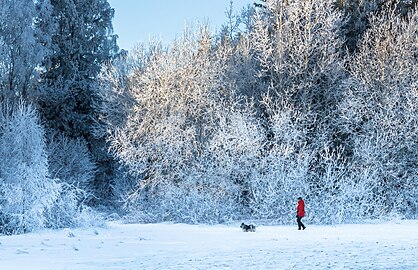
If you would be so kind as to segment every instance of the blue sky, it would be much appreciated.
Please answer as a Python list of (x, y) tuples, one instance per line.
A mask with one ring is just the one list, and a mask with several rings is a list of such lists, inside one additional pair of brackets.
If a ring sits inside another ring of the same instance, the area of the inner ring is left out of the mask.
[[(110, 5), (115, 9), (115, 17), (113, 22), (114, 32), (119, 36), (118, 43), (119, 47), (123, 49), (130, 49), (136, 44), (140, 42), (147, 42), (153, 39), (160, 39), (164, 42), (170, 42), (177, 36), (181, 35), (187, 22), (188, 25), (197, 25), (197, 22), (204, 22), (208, 21), (211, 26), (213, 31), (219, 28), (226, 20), (225, 12), (229, 6), (231, 0), (109, 0)], [(234, 11), (239, 11), (242, 7), (254, 2), (254, 0), (233, 0), (234, 7)]]

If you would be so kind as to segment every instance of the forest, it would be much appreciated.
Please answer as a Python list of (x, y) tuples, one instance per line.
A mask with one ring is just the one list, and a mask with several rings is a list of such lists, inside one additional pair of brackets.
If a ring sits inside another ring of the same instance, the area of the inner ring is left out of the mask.
[(108, 218), (140, 223), (169, 221), (193, 224), (216, 224), (245, 219), (268, 220), (277, 224), (294, 224), (296, 198), (300, 196), (306, 200), (307, 218), (311, 224), (357, 223), (375, 219), (418, 219), (418, 0), (259, 0), (239, 11), (235, 10), (232, 1), (221, 30), (213, 34), (205, 23), (185, 29), (183, 35), (167, 45), (158, 40), (145, 44), (140, 43), (131, 51), (120, 50), (112, 26), (114, 10), (106, 0), (0, 0), (0, 234), (19, 234), (46, 228), (78, 227), (103, 224)]

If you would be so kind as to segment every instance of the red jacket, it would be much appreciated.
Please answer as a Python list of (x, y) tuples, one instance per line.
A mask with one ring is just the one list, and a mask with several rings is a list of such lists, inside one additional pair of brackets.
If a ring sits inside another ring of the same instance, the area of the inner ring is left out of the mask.
[(305, 205), (303, 200), (298, 200), (297, 211), (297, 216), (299, 217), (303, 217), (305, 216), (305, 212), (304, 205)]

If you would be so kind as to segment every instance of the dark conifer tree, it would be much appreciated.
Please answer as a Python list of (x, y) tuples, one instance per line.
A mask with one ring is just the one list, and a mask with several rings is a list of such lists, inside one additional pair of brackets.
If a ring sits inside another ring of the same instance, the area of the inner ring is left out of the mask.
[[(70, 138), (76, 138), (83, 137), (87, 142), (95, 162), (100, 168), (103, 162), (108, 162), (108, 157), (102, 150), (104, 143), (104, 138), (94, 138), (91, 131), (96, 115), (92, 105), (98, 87), (97, 78), (103, 64), (110, 60), (117, 54), (116, 35), (113, 34), (112, 21), (114, 14), (114, 10), (106, 0), (51, 0), (52, 15), (56, 28), (52, 36), (52, 53), (44, 60), (40, 83), (38, 87), (37, 98), (43, 117), (49, 130), (55, 133), (61, 133)], [(100, 181), (102, 171), (98, 170), (95, 181)]]

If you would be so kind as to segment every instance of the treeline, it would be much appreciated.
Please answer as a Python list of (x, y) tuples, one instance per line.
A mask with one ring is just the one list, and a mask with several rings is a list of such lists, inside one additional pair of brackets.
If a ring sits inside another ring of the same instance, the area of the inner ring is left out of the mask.
[(260, 1), (236, 14), (232, 9), (227, 12), (227, 22), (219, 33), (213, 34), (205, 26), (186, 32), (167, 46), (157, 42), (139, 46), (130, 52), (118, 52), (111, 22), (113, 11), (106, 1), (19, 1), (20, 9), (15, 2), (3, 0), (0, 19), (0, 97), (2, 112), (0, 116), (0, 228), (3, 233), (18, 233), (44, 227), (78, 226), (99, 220), (93, 209), (115, 208), (130, 221), (148, 222), (171, 221), (194, 223), (216, 223), (245, 218), (269, 219), (281, 223), (293, 222), (295, 198), (299, 196), (306, 198), (309, 220), (316, 223), (352, 222), (395, 215), (415, 219), (418, 212), (418, 111), (417, 24), (416, 1), (346, 1), (316, 0)]

